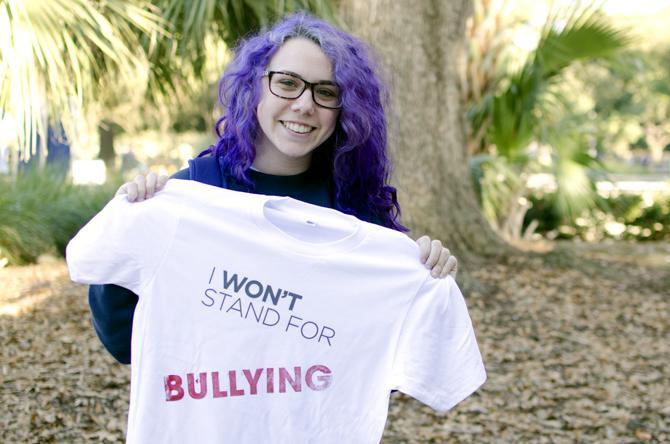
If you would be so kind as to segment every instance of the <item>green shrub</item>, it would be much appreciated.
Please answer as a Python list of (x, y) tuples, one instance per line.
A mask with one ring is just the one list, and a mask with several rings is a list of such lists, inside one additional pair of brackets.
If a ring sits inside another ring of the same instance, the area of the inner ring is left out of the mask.
[(629, 227), (624, 234), (624, 238), (629, 239), (652, 240), (670, 240), (670, 198), (663, 200), (657, 200), (651, 205), (642, 209), (641, 214), (626, 224)]
[[(650, 240), (670, 240), (670, 196), (657, 194), (650, 206), (640, 195), (624, 194), (613, 197), (599, 199), (597, 208), (583, 213), (575, 221), (560, 217), (556, 208), (553, 194), (539, 194), (528, 196), (532, 206), (526, 214), (524, 222), (525, 226), (535, 219), (538, 223), (536, 232), (550, 238), (560, 238), (569, 239), (575, 237), (590, 241), (596, 241), (606, 238), (614, 238), (643, 241)], [(616, 225), (617, 230), (612, 230), (612, 225)]]
[(68, 240), (110, 200), (120, 183), (120, 179), (114, 179), (101, 186), (90, 186), (74, 185), (59, 172), (47, 168), (42, 170), (21, 173), (16, 177), (0, 176), (0, 266), (6, 264), (19, 265), (35, 262), (39, 256), (46, 253), (63, 255)]

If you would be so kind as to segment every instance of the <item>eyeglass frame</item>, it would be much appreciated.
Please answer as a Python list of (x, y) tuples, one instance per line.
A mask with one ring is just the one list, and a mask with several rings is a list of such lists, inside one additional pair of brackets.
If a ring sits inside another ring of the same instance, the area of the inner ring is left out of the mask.
[[(277, 97), (289, 100), (299, 99), (308, 87), (311, 91), (312, 99), (317, 106), (328, 109), (342, 109), (342, 102), (337, 107), (330, 107), (319, 103), (316, 99), (314, 91), (314, 87), (320, 85), (328, 85), (340, 88), (335, 82), (329, 81), (310, 82), (304, 79), (295, 73), (283, 71), (273, 71), (267, 70), (263, 72), (263, 77), (268, 77), (268, 87), (271, 93)], [(304, 82), (304, 87), (296, 97), (284, 97), (274, 92), (271, 87), (271, 79), (274, 74), (281, 74), (289, 76)], [(339, 98), (341, 102), (341, 95)]]

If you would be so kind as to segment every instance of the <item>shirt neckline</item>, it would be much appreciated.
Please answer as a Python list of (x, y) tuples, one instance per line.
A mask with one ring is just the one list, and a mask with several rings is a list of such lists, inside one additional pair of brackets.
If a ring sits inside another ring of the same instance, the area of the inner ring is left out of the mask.
[[(334, 209), (326, 208), (308, 203), (289, 197), (262, 195), (254, 195), (258, 198), (249, 208), (253, 220), (262, 231), (272, 237), (273, 242), (279, 242), (288, 250), (301, 254), (313, 256), (325, 256), (350, 251), (360, 244), (367, 236), (367, 229), (366, 224), (353, 216), (342, 213)], [(312, 221), (319, 224), (312, 229), (327, 229), (327, 225), (349, 226), (348, 234), (333, 241), (323, 242), (312, 242), (297, 238), (276, 225), (267, 216), (265, 210), (269, 207), (297, 217), (303, 216), (305, 222)]]

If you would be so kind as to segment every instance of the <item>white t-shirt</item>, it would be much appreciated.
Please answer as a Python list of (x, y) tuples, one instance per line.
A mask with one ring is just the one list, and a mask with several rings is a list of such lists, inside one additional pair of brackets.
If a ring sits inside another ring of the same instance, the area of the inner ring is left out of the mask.
[(83, 283), (115, 283), (140, 295), (133, 322), (131, 385), (127, 440), (133, 443), (376, 443), (381, 439), (387, 415), (390, 391), (397, 389), (440, 411), (448, 410), (481, 386), (486, 376), (465, 302), (453, 278), (433, 279), (419, 260), (418, 246), (405, 235), (335, 211), (288, 198), (235, 192), (190, 181), (172, 180), (155, 197), (140, 203), (129, 203), (123, 195), (115, 198), (77, 234), (67, 247), (67, 260), (72, 280)]

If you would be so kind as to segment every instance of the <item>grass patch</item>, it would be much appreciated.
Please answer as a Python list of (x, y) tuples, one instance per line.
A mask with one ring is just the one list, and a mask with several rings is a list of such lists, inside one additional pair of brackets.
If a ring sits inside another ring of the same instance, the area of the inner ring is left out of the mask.
[(36, 262), (37, 258), (43, 254), (53, 254), (62, 256), (69, 240), (110, 200), (121, 183), (121, 178), (115, 178), (102, 185), (75, 185), (59, 171), (47, 168), (37, 171), (22, 172), (15, 177), (0, 176), (0, 265), (22, 265)]

